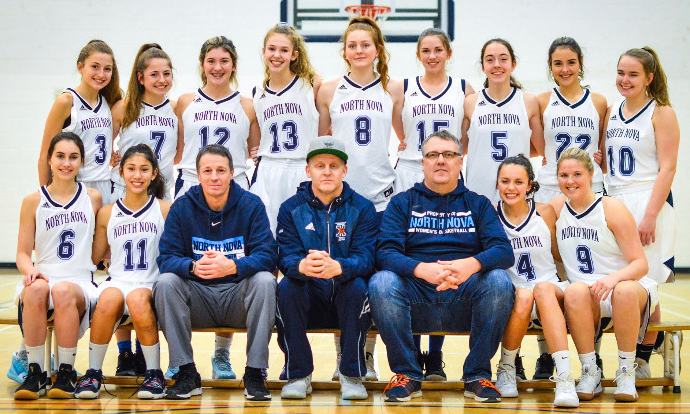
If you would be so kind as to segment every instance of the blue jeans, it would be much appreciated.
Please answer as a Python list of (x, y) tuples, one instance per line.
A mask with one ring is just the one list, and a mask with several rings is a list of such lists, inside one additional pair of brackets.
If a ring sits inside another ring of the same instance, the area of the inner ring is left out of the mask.
[(490, 361), (497, 349), (512, 309), (515, 296), (513, 285), (506, 271), (498, 269), (488, 272), (481, 272), (473, 275), (455, 290), (436, 291), (436, 286), (419, 279), (404, 278), (390, 271), (380, 271), (373, 276), (369, 284), (369, 295), (372, 314), (376, 326), (387, 348), (388, 361), (392, 372), (423, 381), (423, 373), (417, 362), (413, 335), (441, 331), (470, 333), (470, 351), (463, 366), (463, 380), (468, 382), (480, 379), (491, 379)]

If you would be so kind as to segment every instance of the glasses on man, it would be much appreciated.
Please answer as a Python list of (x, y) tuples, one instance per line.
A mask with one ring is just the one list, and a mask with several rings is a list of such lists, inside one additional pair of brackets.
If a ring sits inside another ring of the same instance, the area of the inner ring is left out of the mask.
[(444, 152), (429, 152), (423, 155), (425, 156), (423, 157), (429, 160), (437, 160), (441, 155), (446, 160), (451, 160), (456, 158), (462, 155), (458, 152), (450, 151), (446, 151)]

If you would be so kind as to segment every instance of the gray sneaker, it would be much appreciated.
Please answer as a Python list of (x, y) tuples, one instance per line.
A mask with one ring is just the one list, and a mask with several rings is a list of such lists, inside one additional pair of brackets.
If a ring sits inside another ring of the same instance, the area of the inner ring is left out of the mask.
[(601, 384), (601, 372), (596, 364), (592, 365), (586, 365), (582, 367), (582, 374), (578, 384), (577, 383), (576, 389), (579, 400), (588, 401), (603, 393), (603, 390)]
[(368, 398), (368, 394), (366, 389), (364, 386), (360, 377), (350, 377), (343, 375), (345, 374), (340, 373), (339, 377), (341, 385), (341, 395), (342, 399), (347, 400), (362, 400)]
[(281, 398), (288, 399), (304, 399), (307, 395), (312, 393), (311, 379), (311, 375), (303, 378), (295, 379), (288, 380), (287, 384), (282, 388), (281, 394)]

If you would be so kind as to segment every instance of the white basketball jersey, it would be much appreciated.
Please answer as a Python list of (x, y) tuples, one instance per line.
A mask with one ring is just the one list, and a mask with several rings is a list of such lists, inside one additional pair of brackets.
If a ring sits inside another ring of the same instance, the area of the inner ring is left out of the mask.
[(507, 157), (516, 156), (521, 153), (529, 158), (531, 132), (522, 90), (514, 87), (512, 93), (502, 101), (498, 102), (491, 98), (485, 88), (478, 93), (477, 102), (472, 116), (468, 133), (469, 141), (466, 160), (466, 174), (465, 181), (467, 188), (490, 199), (494, 205), (500, 200), (496, 187), (497, 172), (499, 164)]
[(210, 144), (219, 144), (224, 146), (230, 151), (234, 166), (234, 177), (245, 173), (248, 168), (246, 161), (248, 157), (247, 139), (248, 139), (250, 122), (241, 104), (241, 97), (238, 91), (229, 96), (215, 101), (198, 88), (193, 100), (185, 110), (182, 116), (184, 128), (184, 148), (181, 162), (178, 167), (182, 172), (184, 180), (198, 185), (196, 169), (196, 157), (201, 148)]
[(431, 134), (440, 130), (447, 130), (457, 137), (461, 137), (461, 126), (464, 115), (465, 79), (454, 79), (449, 76), (447, 86), (437, 96), (432, 96), (424, 90), (419, 75), (418, 77), (404, 80), (405, 98), (402, 113), (402, 117), (405, 134), (406, 149), (398, 154), (399, 159), (420, 162), (422, 158), (421, 149), (421, 142)]
[(148, 202), (137, 211), (131, 211), (124, 204), (121, 199), (117, 200), (113, 206), (110, 219), (107, 226), (107, 235), (111, 253), (111, 262), (108, 272), (111, 279), (119, 281), (143, 283), (152, 283), (158, 279), (159, 272), (156, 260), (159, 254), (159, 241), (163, 231), (165, 222), (157, 199), (151, 196)]
[(91, 202), (84, 184), (78, 183), (78, 187), (72, 199), (66, 205), (61, 205), (53, 199), (45, 186), (40, 188), (40, 201), (36, 213), (35, 253), (36, 261), (35, 265), (38, 270), (52, 280), (63, 279), (75, 279), (92, 280), (92, 273), (96, 268), (91, 259), (93, 239), (95, 227), (95, 216)]
[(556, 283), (560, 281), (551, 251), (551, 232), (544, 220), (536, 211), (536, 205), (532, 200), (528, 200), (531, 204), (530, 212), (522, 223), (516, 226), (509, 222), (503, 212), (503, 203), (499, 200), (497, 212), (513, 248), (515, 260), (515, 265), (507, 269), (513, 283), (517, 287), (528, 288), (542, 282)]
[(333, 135), (343, 141), (348, 158), (348, 173), (345, 180), (358, 193), (373, 202), (377, 211), (384, 211), (393, 192), (394, 172), (388, 156), (389, 141), (391, 136), (393, 103), (390, 94), (384, 90), (378, 77), (368, 85), (362, 86), (353, 81), (346, 74), (339, 82), (329, 108), (332, 125)]
[(652, 118), (656, 105), (654, 100), (650, 100), (638, 113), (628, 119), (624, 117), (622, 108), (625, 101), (619, 102), (613, 105), (608, 122), (606, 136), (606, 152), (608, 164), (608, 172), (607, 179), (612, 192), (616, 193), (616, 187), (634, 184), (648, 183), (653, 186), (659, 172), (659, 167), (655, 135)]
[[(174, 157), (176, 153), (178, 121), (168, 98), (162, 103), (156, 106), (143, 102), (139, 118), (129, 126), (120, 130), (118, 144), (120, 155), (124, 155), (125, 151), (131, 147), (142, 143), (147, 145), (152, 149), (158, 160), (160, 172), (165, 179), (167, 188), (174, 186), (175, 181), (173, 167)], [(112, 181), (125, 188), (124, 182), (119, 173), (119, 168), (113, 168), (111, 176)]]
[(557, 238), (559, 250), (570, 283), (581, 281), (590, 285), (602, 278), (625, 267), (628, 263), (620, 249), (615, 237), (607, 225), (603, 206), (602, 197), (598, 197), (583, 213), (576, 213), (567, 201), (562, 209), (556, 224)]
[[(571, 103), (554, 87), (547, 107), (543, 114), (545, 146), (545, 157), (548, 163), (538, 172), (538, 181), (541, 187), (556, 192), (560, 191), (557, 176), (557, 160), (561, 153), (569, 148), (580, 148), (584, 150), (593, 158), (594, 153), (599, 150), (600, 122), (599, 115), (593, 103), (590, 91), (585, 89), (584, 94), (578, 101)], [(591, 189), (595, 192), (602, 192), (604, 188), (603, 183), (603, 176), (600, 166), (594, 162), (594, 175)]]
[(80, 169), (77, 180), (82, 181), (99, 181), (110, 180), (110, 163), (112, 152), (112, 140), (113, 136), (111, 111), (105, 99), (99, 93), (98, 98), (98, 103), (94, 109), (74, 90), (69, 87), (66, 91), (72, 95), (72, 106), (70, 115), (62, 132), (72, 132), (79, 136), (83, 142), (85, 150), (84, 159), (84, 166)]
[(313, 88), (306, 80), (295, 76), (291, 83), (280, 91), (273, 91), (267, 86), (261, 85), (254, 88), (253, 99), (254, 106), (261, 132), (261, 139), (258, 155), (263, 158), (305, 161), (311, 140), (318, 136), (318, 114), (315, 104)]

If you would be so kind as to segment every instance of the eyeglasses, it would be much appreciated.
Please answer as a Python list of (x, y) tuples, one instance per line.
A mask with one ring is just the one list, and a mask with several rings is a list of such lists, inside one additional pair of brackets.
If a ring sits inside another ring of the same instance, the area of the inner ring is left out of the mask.
[(442, 157), (446, 160), (451, 160), (456, 158), (457, 157), (461, 156), (461, 153), (452, 151), (446, 151), (441, 153), (437, 152), (430, 152), (426, 154), (424, 154), (424, 158), (428, 159), (429, 160), (435, 160), (439, 158), (439, 156), (444, 156)]

